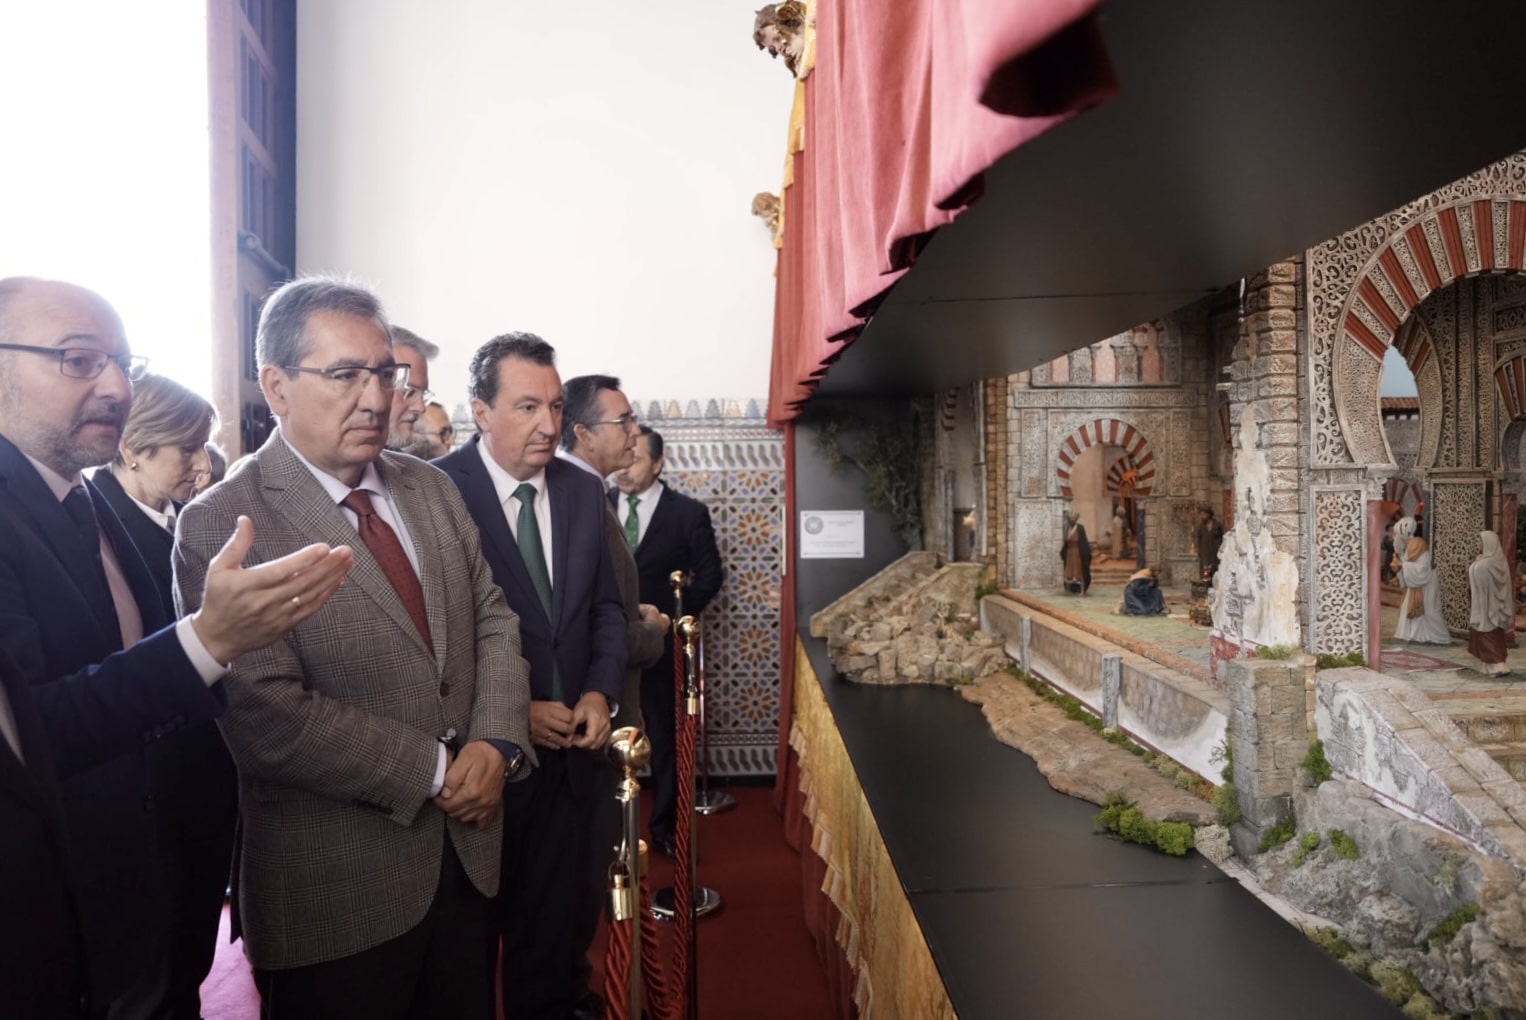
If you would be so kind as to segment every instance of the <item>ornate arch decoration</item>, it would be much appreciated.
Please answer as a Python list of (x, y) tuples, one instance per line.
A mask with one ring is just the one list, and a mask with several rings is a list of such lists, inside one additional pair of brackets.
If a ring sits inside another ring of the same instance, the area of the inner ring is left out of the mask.
[[(1339, 337), (1332, 372), (1337, 417), (1352, 458), (1359, 464), (1391, 465), (1393, 460), (1381, 422), (1379, 389), (1384, 355), (1413, 311), (1431, 294), (1465, 277), (1522, 270), (1526, 265), (1526, 199), (1489, 197), (1466, 199), (1424, 211), (1412, 221), (1396, 228), (1366, 263), (1345, 298), (1339, 318)], [(1414, 332), (1408, 349), (1400, 347), (1419, 381), (1432, 357), (1427, 337)]]
[(1506, 423), (1526, 419), (1526, 354), (1522, 354), (1504, 361), (1496, 367), (1494, 375), (1503, 419)]
[[(1056, 471), (1062, 496), (1068, 500), (1073, 497), (1070, 479), (1072, 466), (1082, 451), (1092, 446), (1117, 446), (1123, 448), (1126, 456), (1138, 473), (1135, 491), (1137, 496), (1146, 496), (1150, 494), (1155, 474), (1155, 456), (1143, 434), (1127, 423), (1116, 419), (1097, 419), (1085, 424), (1061, 443), (1058, 454)], [(1108, 480), (1109, 491), (1117, 491), (1110, 470)]]

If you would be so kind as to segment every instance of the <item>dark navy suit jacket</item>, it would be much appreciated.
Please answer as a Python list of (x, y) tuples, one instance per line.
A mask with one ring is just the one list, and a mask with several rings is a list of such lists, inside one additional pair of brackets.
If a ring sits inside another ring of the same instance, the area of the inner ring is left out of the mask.
[(627, 655), (627, 620), (605, 540), (603, 489), (598, 480), (576, 467), (554, 458), (545, 470), (551, 522), (553, 614), (548, 617), (530, 578), (476, 440), (435, 462), (456, 484), (483, 537), (483, 551), (495, 579), (520, 620), (521, 653), (530, 665), (532, 700), (551, 700), (553, 662), (560, 666), (566, 704), (572, 706), (585, 691), (601, 691), (614, 708), (620, 698)]
[[(145, 639), (123, 652), (117, 618), (98, 618), (78, 579), (91, 577), (95, 568), (68, 515), (38, 472), (14, 445), (0, 436), (0, 609), (0, 649), (14, 664), (18, 686), (30, 688), (39, 717), (50, 722), (61, 773), (70, 775), (59, 790), (67, 829), (70, 876), (75, 886), (93, 1000), (101, 1003), (121, 992), (136, 975), (146, 943), (143, 932), (161, 917), (153, 810), (145, 753), (147, 744), (214, 713), (221, 691), (208, 692), (168, 622), (154, 579), (113, 509), (91, 482), (87, 483), (101, 527), (113, 547), (144, 621)], [(188, 691), (214, 703), (212, 712), (143, 712), (161, 688)], [(95, 763), (77, 758), (75, 750), (112, 748), (117, 755)], [(134, 720), (138, 738), (127, 748), (120, 737), (124, 718)], [(9, 824), (0, 817), (1, 844), (9, 848)]]
[[(664, 489), (634, 555), (640, 580), (640, 601), (656, 606), (677, 621), (674, 593), (669, 579), (672, 572), (682, 569), (690, 573), (690, 582), (683, 594), (683, 612), (698, 619), (720, 591), (725, 575), (709, 511), (705, 504), (664, 484)], [(673, 676), (672, 641), (666, 643), (663, 658), (648, 671), (649, 675), (669, 677)], [(626, 518), (629, 506), (626, 496), (616, 490), (609, 496), (622, 523)]]

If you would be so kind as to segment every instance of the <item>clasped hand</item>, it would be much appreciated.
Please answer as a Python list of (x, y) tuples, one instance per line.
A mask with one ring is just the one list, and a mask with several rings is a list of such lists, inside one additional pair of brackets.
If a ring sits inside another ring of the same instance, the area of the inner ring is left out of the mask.
[(577, 748), (596, 749), (603, 747), (610, 733), (610, 713), (607, 699), (600, 692), (589, 692), (584, 694), (572, 709), (557, 701), (531, 701), (530, 720), (532, 742), (537, 746), (553, 749)]
[(449, 759), (443, 787), (433, 802), (449, 816), (463, 823), (483, 828), (492, 822), (502, 801), (505, 761), (498, 749), (486, 741), (472, 741), (463, 746), (460, 752)]

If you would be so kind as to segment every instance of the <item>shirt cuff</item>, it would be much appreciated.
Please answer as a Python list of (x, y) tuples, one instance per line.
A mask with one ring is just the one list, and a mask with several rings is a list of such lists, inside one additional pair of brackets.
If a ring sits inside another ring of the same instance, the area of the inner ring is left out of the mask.
[(210, 687), (226, 674), (228, 667), (215, 659), (207, 649), (194, 628), (191, 617), (187, 616), (176, 624), (176, 633), (182, 647), (193, 667), (206, 685)]
[(448, 759), (448, 754), (445, 744), (439, 743), (439, 753), (436, 772), (429, 795), (429, 800), (437, 797), (443, 788), (447, 771)]

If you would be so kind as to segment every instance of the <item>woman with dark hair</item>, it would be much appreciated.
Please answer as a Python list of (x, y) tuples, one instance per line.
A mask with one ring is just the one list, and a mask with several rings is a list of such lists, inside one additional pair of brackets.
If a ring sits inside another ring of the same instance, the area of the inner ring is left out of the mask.
[[(200, 1016), (199, 988), (214, 959), (216, 938), (230, 873), (237, 795), (235, 767), (215, 723), (208, 722), (176, 732), (149, 745), (148, 756), (168, 931), (144, 935), (157, 938), (148, 967), (132, 989), (116, 1003), (130, 1015)], [(218, 418), (209, 401), (164, 376), (149, 375), (134, 384), (133, 402), (117, 453), (109, 468), (94, 473), (93, 481), (112, 505), (154, 577), (169, 618), (175, 618), (172, 560), (175, 522), (180, 507), (210, 470), (207, 445)]]

